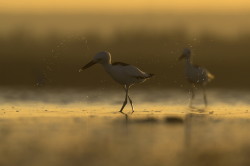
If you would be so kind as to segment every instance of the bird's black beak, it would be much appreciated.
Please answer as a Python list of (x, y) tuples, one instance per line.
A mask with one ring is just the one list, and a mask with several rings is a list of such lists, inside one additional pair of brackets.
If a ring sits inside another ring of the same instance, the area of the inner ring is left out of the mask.
[(92, 66), (98, 62), (93, 60), (91, 61), (80, 69), (79, 72), (80, 72)]
[(179, 61), (183, 59), (185, 56), (183, 53), (178, 59)]

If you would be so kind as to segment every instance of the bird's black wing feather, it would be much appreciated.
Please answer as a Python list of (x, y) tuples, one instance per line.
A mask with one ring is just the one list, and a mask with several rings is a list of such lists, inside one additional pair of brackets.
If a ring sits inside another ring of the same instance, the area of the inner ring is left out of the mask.
[(111, 64), (114, 65), (112, 66), (119, 65), (123, 66), (127, 66), (130, 65), (122, 62), (115, 62)]

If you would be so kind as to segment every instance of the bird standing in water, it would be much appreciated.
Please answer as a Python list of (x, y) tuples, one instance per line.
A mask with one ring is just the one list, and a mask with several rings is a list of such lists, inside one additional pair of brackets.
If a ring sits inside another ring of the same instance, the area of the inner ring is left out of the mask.
[(97, 53), (94, 57), (92, 61), (91, 61), (79, 70), (79, 72), (80, 72), (88, 68), (97, 63), (101, 64), (104, 68), (104, 69), (113, 79), (124, 87), (126, 95), (125, 94), (125, 99), (121, 108), (120, 110), (121, 114), (123, 110), (127, 103), (128, 98), (132, 108), (132, 114), (134, 111), (133, 104), (131, 99), (128, 93), (129, 89), (133, 84), (137, 83), (141, 83), (150, 78), (154, 75), (152, 74), (148, 74), (142, 71), (136, 67), (131, 65), (120, 62), (111, 63), (111, 55), (110, 53), (106, 51), (102, 51), (102, 52)]
[(203, 90), (203, 96), (205, 107), (207, 107), (207, 100), (205, 88), (206, 84), (211, 81), (215, 77), (205, 68), (203, 68), (197, 65), (192, 64), (191, 59), (191, 53), (190, 49), (186, 48), (183, 51), (182, 55), (178, 58), (180, 59), (178, 60), (185, 59), (185, 63), (186, 77), (188, 81), (192, 84), (191, 95), (189, 106), (190, 107), (192, 108), (192, 102), (195, 96), (195, 92), (194, 91), (196, 86), (201, 86)]

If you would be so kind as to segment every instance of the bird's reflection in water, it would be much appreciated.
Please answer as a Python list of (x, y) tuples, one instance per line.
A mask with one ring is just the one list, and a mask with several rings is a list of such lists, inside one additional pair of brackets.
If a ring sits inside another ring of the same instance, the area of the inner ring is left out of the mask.
[(122, 117), (122, 123), (125, 125), (121, 125), (124, 127), (122, 127), (124, 130), (127, 136), (129, 132), (128, 128), (129, 118), (130, 118), (128, 114), (123, 112), (119, 112)]
[[(121, 112), (119, 112), (123, 115), (121, 116), (124, 116), (125, 120), (125, 124), (127, 128), (129, 116), (127, 113)], [(131, 115), (132, 115), (132, 114), (131, 113)]]
[[(208, 114), (206, 113), (198, 113), (193, 112), (186, 114), (185, 118), (184, 131), (184, 143), (186, 147), (186, 149), (189, 149), (192, 145), (194, 137), (195, 137), (195, 140), (201, 140), (197, 137), (201, 136), (201, 133), (198, 134), (199, 130), (196, 130), (195, 126), (196, 127), (200, 125), (204, 125), (204, 123), (206, 123), (208, 119)], [(205, 112), (205, 110), (200, 110), (203, 112)]]

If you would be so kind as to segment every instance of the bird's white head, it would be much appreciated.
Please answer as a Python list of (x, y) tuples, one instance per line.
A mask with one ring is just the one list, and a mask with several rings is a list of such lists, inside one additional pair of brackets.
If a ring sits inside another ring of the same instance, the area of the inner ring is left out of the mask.
[(191, 54), (191, 50), (189, 48), (185, 48), (183, 51), (182, 55), (179, 57), (179, 61), (180, 60), (184, 58), (190, 58)]
[(97, 62), (98, 63), (102, 64), (111, 63), (111, 54), (110, 53), (106, 51), (103, 51), (98, 53), (94, 56), (93, 60)]
[(102, 52), (97, 53), (94, 57), (92, 61), (91, 61), (80, 69), (79, 72), (80, 72), (92, 66), (97, 63), (104, 64), (110, 64), (111, 62), (111, 55), (110, 53), (106, 51), (102, 51)]

